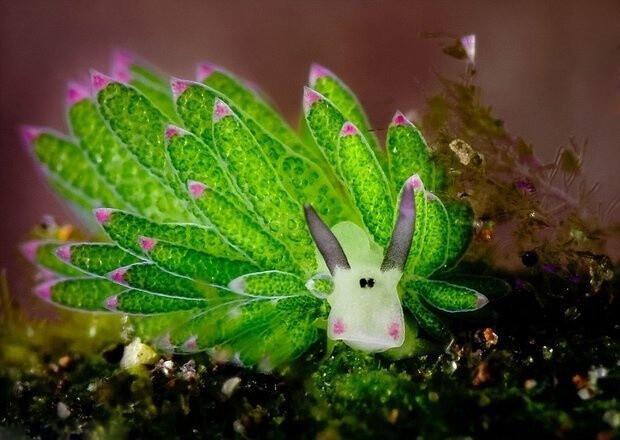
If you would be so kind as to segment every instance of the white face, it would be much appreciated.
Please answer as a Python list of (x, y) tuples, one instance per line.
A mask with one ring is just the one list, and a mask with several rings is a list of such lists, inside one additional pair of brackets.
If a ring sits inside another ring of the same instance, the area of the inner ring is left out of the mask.
[[(343, 222), (334, 226), (332, 230), (348, 257), (351, 269), (337, 268), (333, 277), (334, 289), (327, 299), (331, 308), (328, 320), (327, 336), (334, 340), (341, 340), (354, 349), (372, 352), (378, 352), (401, 346), (405, 336), (403, 311), (397, 290), (397, 286), (402, 274), (399, 270), (380, 271), (380, 266), (383, 259), (382, 249), (369, 239), (368, 235), (358, 226), (351, 222)], [(323, 259), (317, 252), (317, 261), (320, 272), (328, 272)]]
[(383, 272), (376, 266), (362, 264), (346, 269), (338, 268), (334, 276), (334, 290), (327, 299), (331, 307), (328, 322), (328, 337), (335, 340), (341, 340), (352, 348), (370, 352), (379, 352), (398, 347), (404, 343), (405, 332), (403, 311), (397, 290), (397, 286), (402, 274), (399, 270), (391, 270)]
[(355, 349), (371, 352), (379, 352), (399, 347), (403, 344), (405, 337), (405, 326), (403, 312), (397, 288), (411, 245), (414, 233), (416, 212), (414, 191), (423, 186), (419, 176), (415, 175), (406, 181), (401, 192), (398, 213), (390, 242), (383, 256), (383, 250), (359, 227), (351, 222), (343, 222), (336, 225), (330, 230), (310, 205), (305, 205), (304, 209), (309, 230), (317, 246), (317, 259), (318, 273), (324, 273), (327, 268), (332, 275), (334, 283), (334, 291), (326, 298), (331, 307), (328, 319), (328, 337), (334, 340), (341, 340)]

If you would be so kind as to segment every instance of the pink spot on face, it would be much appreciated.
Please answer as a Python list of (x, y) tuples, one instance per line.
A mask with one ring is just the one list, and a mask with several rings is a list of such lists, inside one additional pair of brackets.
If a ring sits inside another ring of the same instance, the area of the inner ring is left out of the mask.
[(199, 198), (203, 196), (206, 189), (205, 185), (199, 182), (190, 181), (189, 183), (188, 181), (188, 190), (192, 198)]
[(421, 178), (416, 174), (409, 179), (409, 183), (414, 190), (419, 190), (423, 188), (423, 184)]
[(345, 122), (345, 123), (342, 128), (340, 134), (340, 136), (344, 137), (347, 136), (355, 135), (359, 134), (359, 130), (355, 127), (355, 125), (350, 122)]
[(185, 341), (184, 345), (187, 350), (196, 350), (198, 347), (197, 342), (197, 338), (196, 336), (192, 336)]
[(30, 262), (34, 262), (36, 258), (36, 256), (37, 250), (40, 244), (40, 242), (36, 241), (31, 241), (29, 242), (23, 243), (20, 247), (20, 249), (22, 253)]
[(311, 65), (309, 76), (309, 82), (310, 86), (314, 86), (314, 85), (319, 78), (329, 76), (333, 76), (333, 74), (325, 67), (315, 63)]
[(35, 288), (35, 294), (40, 298), (44, 300), (50, 300), (52, 295), (52, 288), (56, 281), (50, 281), (52, 282), (48, 282), (41, 284)]
[(91, 85), (94, 92), (96, 93), (107, 86), (111, 82), (111, 78), (108, 77), (97, 71), (91, 71)]
[(346, 329), (345, 325), (342, 320), (340, 318), (336, 319), (332, 326), (333, 333), (336, 335), (340, 335), (344, 333)]
[(173, 96), (175, 100), (181, 95), (182, 95), (185, 90), (189, 87), (189, 83), (187, 81), (175, 78), (173, 78), (170, 83), (172, 92), (173, 92)]
[(216, 122), (227, 116), (232, 115), (232, 111), (228, 105), (219, 99), (217, 99), (214, 106), (213, 121)]
[(433, 194), (427, 191), (426, 196), (427, 201), (433, 201), (437, 200), (437, 197)]
[(388, 333), (391, 338), (396, 341), (400, 336), (401, 328), (399, 323), (395, 322), (392, 322), (388, 328)]
[(322, 96), (318, 92), (308, 87), (304, 88), (303, 102), (304, 112), (308, 112), (312, 105), (322, 99)]
[(197, 81), (202, 82), (207, 78), (214, 72), (216, 71), (216, 67), (212, 64), (205, 62), (201, 63), (199, 63), (196, 68), (196, 77)]
[(392, 124), (396, 126), (405, 125), (409, 122), (405, 117), (400, 111), (397, 111), (392, 120)]
[(110, 276), (109, 274), (110, 279), (117, 283), (121, 283), (121, 284), (125, 282), (124, 277), (128, 269), (124, 268), (120, 268), (111, 272)]
[(174, 136), (178, 135), (180, 134), (180, 130), (178, 127), (170, 125), (170, 126), (167, 127), (165, 131), (165, 139), (168, 140)]
[(110, 215), (111, 217), (112, 210), (108, 208), (99, 208), (94, 211), (95, 212), (95, 216), (97, 220), (100, 224), (104, 224), (108, 222), (110, 219)]
[(28, 148), (30, 148), (34, 140), (41, 134), (41, 130), (35, 127), (31, 126), (22, 126), (20, 131), (23, 142)]
[(70, 82), (67, 89), (67, 94), (66, 98), (67, 102), (67, 105), (71, 106), (75, 104), (80, 101), (89, 97), (89, 92), (87, 88), (76, 82)]
[(69, 245), (64, 245), (56, 249), (56, 254), (58, 258), (65, 262), (70, 262), (71, 260), (71, 246)]
[(118, 306), (118, 296), (116, 295), (115, 295), (108, 297), (105, 301), (105, 307), (112, 310), (116, 310)]
[(141, 236), (140, 238), (139, 236), (138, 242), (143, 251), (148, 252), (152, 251), (156, 244), (157, 244), (157, 240), (153, 238), (145, 237)]

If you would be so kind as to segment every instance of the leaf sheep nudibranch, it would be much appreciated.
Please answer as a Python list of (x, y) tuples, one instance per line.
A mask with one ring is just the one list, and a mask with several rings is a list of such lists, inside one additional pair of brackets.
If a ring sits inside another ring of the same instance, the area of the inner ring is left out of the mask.
[(473, 213), (465, 203), (438, 197), (446, 186), (445, 169), (433, 160), (420, 131), (398, 111), (390, 124), (385, 149), (381, 147), (356, 96), (330, 70), (314, 64), (302, 98), (307, 135), (304, 141), (254, 88), (227, 71), (208, 63), (198, 64), (196, 81), (170, 78), (140, 58), (123, 50), (113, 55), (111, 76), (92, 71), (90, 86), (70, 82), (67, 99), (71, 137), (44, 128), (24, 127), (23, 139), (45, 178), (95, 231), (104, 231), (107, 241), (87, 243), (32, 241), (21, 246), (26, 257), (49, 276), (34, 291), (42, 299), (78, 311), (129, 314), (136, 334), (162, 350), (181, 352), (208, 351), (226, 353), (247, 365), (270, 369), (301, 356), (322, 335), (357, 349), (376, 353), (412, 345), (403, 341), (417, 337), (411, 330), (414, 320), (434, 339), (450, 338), (448, 322), (441, 314), (477, 310), (489, 301), (481, 290), (487, 286), (496, 294), (505, 288), (501, 283), (456, 276), (450, 272), (467, 249), (472, 235)]

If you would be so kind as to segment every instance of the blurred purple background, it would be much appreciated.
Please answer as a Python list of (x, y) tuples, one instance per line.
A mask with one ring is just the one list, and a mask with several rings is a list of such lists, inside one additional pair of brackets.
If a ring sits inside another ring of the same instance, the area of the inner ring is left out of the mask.
[(591, 180), (603, 183), (597, 196), (604, 204), (620, 193), (619, 161), (620, 135), (620, 1), (530, 1), (512, 2), (464, 1), (182, 1), (172, 2), (137, 0), (84, 2), (74, 1), (2, 1), (0, 11), (0, 124), (2, 147), (0, 176), (1, 198), (0, 268), (6, 268), (12, 293), (23, 295), (32, 282), (21, 275), (27, 266), (17, 251), (17, 244), (46, 212), (68, 221), (70, 215), (41, 183), (21, 146), (17, 130), (19, 123), (45, 125), (64, 130), (64, 100), (66, 80), (81, 77), (91, 67), (107, 72), (109, 52), (118, 45), (139, 53), (178, 77), (192, 77), (195, 63), (203, 59), (219, 64), (261, 85), (292, 122), (296, 120), (310, 62), (323, 63), (345, 79), (359, 95), (376, 128), (385, 127), (395, 110), (422, 109), (424, 98), (437, 90), (436, 72), (460, 74), (463, 65), (441, 54), (438, 41), (419, 38), (422, 31), (445, 31), (459, 34), (476, 33), (478, 41), (477, 59), (478, 81), (485, 91), (484, 99), (512, 132), (532, 142), (541, 158), (551, 160), (560, 145), (566, 145), (570, 136), (590, 142), (584, 170)]

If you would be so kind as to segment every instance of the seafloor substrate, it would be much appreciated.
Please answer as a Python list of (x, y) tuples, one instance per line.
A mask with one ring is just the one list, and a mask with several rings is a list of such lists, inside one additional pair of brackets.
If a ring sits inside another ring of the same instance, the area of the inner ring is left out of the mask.
[[(620, 435), (620, 327), (617, 303), (618, 275), (595, 295), (585, 295), (586, 287), (542, 272), (530, 278), (513, 280), (516, 290), (493, 305), (493, 313), (459, 323), (455, 340), (444, 352), (396, 362), (338, 347), (328, 360), (323, 361), (322, 344), (280, 374), (265, 374), (228, 364), (213, 364), (206, 355), (162, 357), (138, 371), (128, 372), (119, 367), (124, 345), (102, 339), (82, 347), (77, 343), (69, 345), (72, 329), (42, 334), (49, 325), (27, 320), (5, 301), (3, 305), (2, 348), (0, 375), (0, 438), (87, 439), (317, 438), (321, 439), (374, 438), (585, 438), (609, 439)], [(53, 326), (82, 325), (56, 321)]]

